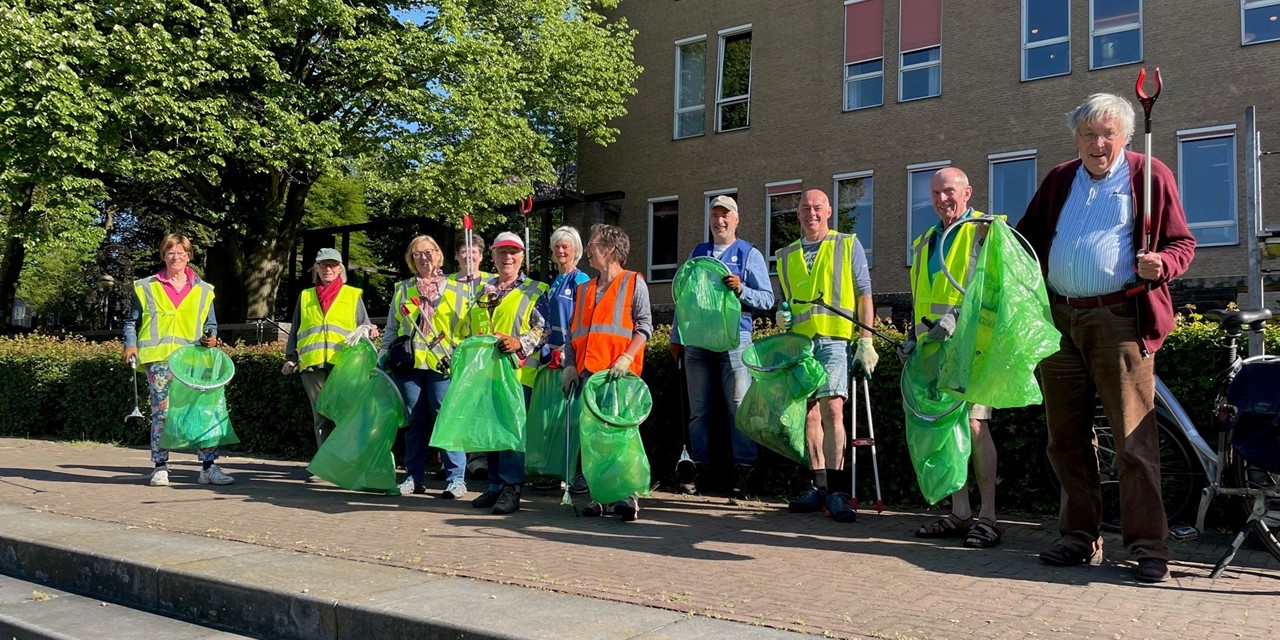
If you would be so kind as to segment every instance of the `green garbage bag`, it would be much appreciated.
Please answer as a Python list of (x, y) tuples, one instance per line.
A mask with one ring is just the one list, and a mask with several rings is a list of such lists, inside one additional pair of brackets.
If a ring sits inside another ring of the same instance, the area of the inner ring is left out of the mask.
[(593, 375), (582, 386), (580, 424), (583, 474), (589, 485), (592, 499), (603, 504), (624, 500), (634, 494), (649, 495), (650, 467), (638, 428), (652, 410), (652, 398), (648, 388), (642, 379), (630, 373), (615, 380), (609, 381), (606, 370)]
[(450, 367), (452, 380), (439, 412), (429, 445), (447, 451), (483, 452), (512, 450), (524, 451), (524, 434), (526, 419), (525, 395), (517, 374), (518, 363), (513, 355), (501, 353), (497, 347), (497, 336), (489, 334), (466, 338), (453, 351)]
[(159, 441), (159, 447), (169, 450), (197, 450), (240, 442), (230, 423), (223, 387), (231, 380), (235, 372), (234, 364), (229, 356), (219, 349), (188, 345), (178, 349), (170, 355), (167, 362), (173, 378), (168, 387), (168, 404), (164, 428)]
[(407, 422), (406, 407), (398, 388), (386, 373), (373, 368), (366, 376), (364, 383), (352, 390), (345, 400), (350, 407), (314, 456), (308, 467), (310, 472), (338, 486), (351, 490), (397, 494), (395, 463), (391, 450), (399, 428)]
[(378, 352), (369, 340), (361, 339), (354, 345), (347, 345), (337, 352), (332, 368), (321, 391), (317, 396), (315, 406), (317, 412), (331, 420), (336, 424), (344, 420), (349, 412), (354, 410), (353, 399), (360, 394), (368, 383), (369, 375), (376, 365)]
[(540, 476), (567, 480), (573, 476), (569, 464), (576, 464), (579, 445), (578, 413), (581, 409), (578, 397), (571, 400), (565, 397), (561, 384), (561, 369), (542, 367), (537, 371), (532, 390), (526, 430), (525, 455), (525, 475), (532, 477)]
[(744, 350), (743, 360), (753, 380), (736, 413), (736, 425), (739, 431), (756, 442), (802, 465), (808, 465), (809, 459), (805, 436), (805, 421), (808, 397), (827, 380), (827, 372), (814, 358), (812, 340), (800, 334), (782, 333), (758, 340)]
[(940, 385), (952, 396), (996, 408), (1020, 407), (1041, 403), (1042, 397), (1034, 372), (1039, 362), (1059, 349), (1061, 334), (1054, 328), (1045, 285), (1037, 261), (1021, 247), (1017, 238), (1002, 218), (997, 218), (991, 225), (964, 295), (953, 336), (942, 345), (939, 366)]
[(679, 341), (684, 345), (704, 348), (713, 351), (724, 352), (738, 347), (741, 339), (740, 333), (741, 303), (737, 296), (722, 283), (723, 277), (730, 275), (728, 268), (716, 258), (702, 256), (688, 260), (677, 270), (672, 284)]
[(922, 494), (930, 504), (935, 504), (965, 486), (971, 449), (971, 439), (968, 421), (968, 404), (939, 388), (937, 368), (939, 345), (926, 339), (921, 342), (903, 367), (901, 383), (908, 449)]

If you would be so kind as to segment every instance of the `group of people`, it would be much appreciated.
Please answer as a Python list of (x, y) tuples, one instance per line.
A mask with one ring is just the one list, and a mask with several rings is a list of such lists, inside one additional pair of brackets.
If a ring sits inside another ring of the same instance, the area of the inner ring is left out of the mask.
[[(1174, 324), (1168, 282), (1185, 272), (1195, 251), (1171, 172), (1165, 164), (1125, 149), (1134, 131), (1134, 108), (1125, 98), (1094, 93), (1067, 117), (1080, 157), (1050, 170), (1016, 227), (1039, 256), (1049, 295), (1054, 325), (1062, 335), (1060, 350), (1039, 365), (1049, 432), (1048, 456), (1062, 486), (1059, 542), (1038, 557), (1049, 566), (1096, 564), (1102, 559), (1101, 502), (1092, 410), (1097, 393), (1114, 434), (1120, 476), (1123, 539), (1141, 581), (1168, 580), (1167, 523), (1160, 495), (1159, 455), (1155, 422), (1153, 356)], [(450, 384), (449, 351), (469, 335), (493, 333), (501, 350), (521, 360), (526, 399), (538, 367), (560, 368), (565, 395), (580, 393), (585, 378), (602, 370), (614, 377), (642, 373), (645, 344), (654, 328), (644, 276), (625, 269), (631, 241), (617, 226), (594, 225), (585, 248), (576, 229), (562, 226), (551, 235), (551, 252), (559, 271), (550, 284), (532, 281), (522, 269), (527, 249), (517, 234), (501, 232), (489, 248), (495, 274), (479, 271), (485, 240), (470, 232), (456, 241), (459, 272), (445, 275), (441, 246), (429, 235), (413, 238), (404, 255), (413, 276), (397, 284), (381, 344), (383, 355), (408, 343), (413, 359), (407, 373), (393, 373), (408, 408), (403, 494), (424, 493), (428, 436)], [(829, 197), (817, 189), (803, 193), (796, 213), (803, 237), (775, 252), (781, 301), (776, 299), (764, 254), (737, 235), (740, 208), (731, 196), (717, 196), (710, 204), (711, 241), (697, 245), (689, 257), (713, 257), (729, 268), (722, 284), (743, 303), (739, 345), (722, 352), (682, 345), (678, 331), (671, 332), (670, 353), (683, 371), (689, 399), (692, 466), (681, 480), (680, 490), (695, 494), (712, 458), (713, 411), (720, 402), (729, 418), (736, 493), (745, 493), (757, 462), (757, 445), (734, 428), (736, 411), (751, 382), (741, 357), (751, 340), (752, 315), (772, 310), (779, 327), (808, 337), (828, 380), (811, 395), (804, 425), (812, 486), (788, 505), (792, 513), (821, 512), (838, 522), (855, 522), (844, 413), (851, 376), (870, 376), (879, 360), (869, 329), (874, 320), (870, 274), (862, 244), (855, 235), (833, 230)], [(168, 485), (167, 453), (157, 445), (164, 426), (168, 354), (183, 344), (216, 344), (213, 289), (190, 270), (191, 242), (171, 234), (159, 249), (165, 268), (135, 283), (136, 298), (125, 331), (125, 360), (145, 368), (151, 392), (153, 485)], [(985, 235), (974, 224), (943, 234), (964, 218), (983, 215), (969, 205), (973, 190), (964, 171), (950, 166), (934, 174), (930, 187), (938, 223), (915, 239), (910, 273), (914, 326), (899, 355), (905, 362), (920, 338), (943, 342), (954, 333), (962, 296), (943, 274), (943, 268), (964, 282), (970, 275)], [(315, 286), (300, 294), (287, 346), (284, 373), (299, 371), (313, 405), (343, 340), (369, 320), (357, 289), (346, 284), (340, 254), (325, 248), (315, 257)], [(969, 418), (979, 510), (971, 507), (967, 487), (953, 494), (948, 515), (919, 527), (917, 537), (962, 539), (967, 547), (986, 548), (1000, 543), (1003, 528), (995, 517), (996, 450), (990, 429), (991, 407), (970, 406)], [(504, 515), (518, 511), (526, 478), (522, 452), (487, 453), (488, 484), (471, 505)], [(466, 496), (466, 453), (444, 452), (445, 500)], [(591, 503), (584, 514), (636, 520), (640, 506), (634, 497), (610, 504)], [(234, 481), (216, 465), (217, 450), (201, 450), (201, 483), (228, 484)], [(316, 413), (315, 438), (321, 445), (334, 425)], [(577, 268), (584, 252), (597, 276), (591, 277)], [(1150, 219), (1141, 214), (1145, 199), (1150, 199)]]

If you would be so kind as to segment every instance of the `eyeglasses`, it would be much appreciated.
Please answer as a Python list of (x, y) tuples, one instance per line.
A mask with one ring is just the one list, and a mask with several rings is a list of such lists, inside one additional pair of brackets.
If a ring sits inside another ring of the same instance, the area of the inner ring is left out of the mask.
[(1077, 137), (1084, 141), (1091, 142), (1096, 139), (1108, 142), (1113, 142), (1122, 136), (1118, 132), (1110, 131), (1098, 133), (1092, 132), (1081, 131), (1077, 133)]
[(164, 254), (165, 259), (185, 258), (188, 257), (188, 253), (184, 252), (179, 252), (171, 251)]
[(412, 258), (417, 259), (423, 259), (432, 257), (438, 253), (430, 249), (420, 251), (416, 251), (411, 253)]
[(326, 261), (315, 264), (318, 269), (337, 269), (341, 268), (342, 264), (335, 262), (330, 262)]

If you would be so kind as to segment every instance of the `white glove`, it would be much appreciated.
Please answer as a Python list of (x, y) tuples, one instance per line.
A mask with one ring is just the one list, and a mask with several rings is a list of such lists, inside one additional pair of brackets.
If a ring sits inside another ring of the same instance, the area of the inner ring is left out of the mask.
[(869, 377), (872, 373), (878, 363), (879, 357), (873, 346), (872, 338), (865, 337), (858, 340), (853, 362), (855, 369), (859, 366)]
[(789, 330), (792, 322), (792, 315), (790, 311), (785, 309), (779, 309), (775, 315), (775, 325), (785, 331)]
[(562, 370), (561, 376), (562, 390), (565, 396), (569, 396), (572, 392), (574, 387), (578, 380), (578, 374), (574, 365), (566, 365)]
[(289, 375), (295, 372), (297, 367), (296, 363), (290, 361), (286, 361), (283, 365), (281, 371), (282, 375)]
[(624, 353), (618, 357), (610, 367), (608, 371), (608, 377), (612, 380), (625, 376), (630, 370), (630, 366), (634, 358), (628, 354)]
[(911, 353), (915, 350), (917, 344), (916, 340), (912, 338), (900, 346), (898, 350), (898, 355), (901, 362), (905, 364), (909, 358)]
[(929, 339), (935, 342), (942, 342), (947, 340), (953, 335), (956, 328), (956, 316), (950, 312), (941, 316), (935, 323), (928, 333)]

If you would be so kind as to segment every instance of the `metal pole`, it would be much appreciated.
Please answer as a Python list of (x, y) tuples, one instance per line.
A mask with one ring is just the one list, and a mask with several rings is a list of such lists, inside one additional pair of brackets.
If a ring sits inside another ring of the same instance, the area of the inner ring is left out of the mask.
[[(1251, 105), (1245, 108), (1245, 169), (1247, 218), (1249, 222), (1246, 243), (1248, 260), (1247, 307), (1251, 309), (1259, 309), (1263, 307), (1264, 285), (1260, 262), (1260, 246), (1263, 241), (1263, 233), (1261, 206), (1261, 154), (1260, 135), (1257, 128), (1255, 107)], [(1262, 353), (1263, 337), (1260, 333), (1249, 332), (1248, 354), (1255, 355)]]

